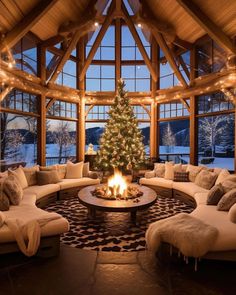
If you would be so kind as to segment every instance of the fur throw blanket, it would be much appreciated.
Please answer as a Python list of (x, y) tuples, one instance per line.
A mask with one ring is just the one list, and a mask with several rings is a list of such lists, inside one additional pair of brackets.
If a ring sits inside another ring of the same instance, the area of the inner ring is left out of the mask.
[(186, 213), (181, 213), (174, 216), (168, 218), (160, 220), (151, 224), (148, 229), (146, 233), (146, 240), (148, 249), (153, 252), (157, 251), (162, 241), (170, 244), (179, 249), (181, 253), (185, 256), (195, 257), (196, 258), (204, 256), (211, 248), (215, 241), (218, 235), (218, 230), (212, 226), (206, 224), (200, 220)]

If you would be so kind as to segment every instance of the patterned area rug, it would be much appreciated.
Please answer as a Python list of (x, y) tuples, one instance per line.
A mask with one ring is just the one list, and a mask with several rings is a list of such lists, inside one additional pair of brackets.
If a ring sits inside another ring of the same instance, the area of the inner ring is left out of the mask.
[(56, 212), (67, 218), (70, 224), (70, 231), (67, 233), (61, 236), (61, 242), (72, 247), (94, 250), (105, 251), (120, 251), (125, 252), (143, 250), (145, 249), (145, 232), (149, 224), (156, 221), (176, 214), (182, 212), (190, 213), (193, 209), (193, 208), (177, 200), (170, 198), (162, 197), (158, 197), (157, 202), (147, 210), (138, 212), (136, 225), (131, 222), (129, 213), (116, 213), (96, 212), (96, 218), (88, 217), (87, 208), (80, 204), (77, 197), (72, 199), (57, 201), (49, 205), (45, 210)]

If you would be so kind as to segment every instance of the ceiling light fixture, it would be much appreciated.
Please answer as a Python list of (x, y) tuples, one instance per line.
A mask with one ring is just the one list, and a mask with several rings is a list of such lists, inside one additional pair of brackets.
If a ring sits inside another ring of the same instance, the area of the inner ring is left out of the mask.
[(98, 27), (100, 25), (98, 24), (100, 23), (96, 22), (94, 23), (95, 27)]
[(142, 24), (140, 23), (138, 23), (138, 27), (141, 28), (142, 28)]

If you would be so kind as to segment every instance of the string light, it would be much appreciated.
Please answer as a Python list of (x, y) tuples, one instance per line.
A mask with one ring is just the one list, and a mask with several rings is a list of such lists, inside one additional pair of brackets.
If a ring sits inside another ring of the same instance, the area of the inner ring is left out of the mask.
[(94, 24), (95, 27), (98, 27), (99, 25), (98, 21), (97, 23), (96, 21)]
[(138, 23), (138, 27), (141, 28), (142, 28), (142, 24), (140, 23)]

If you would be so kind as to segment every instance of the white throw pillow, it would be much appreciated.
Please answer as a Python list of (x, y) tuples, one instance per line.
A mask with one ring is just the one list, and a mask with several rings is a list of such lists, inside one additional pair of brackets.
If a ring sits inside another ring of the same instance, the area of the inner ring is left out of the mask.
[(230, 174), (228, 170), (227, 169), (223, 169), (218, 176), (216, 180), (215, 185), (216, 185), (223, 182), (225, 179), (226, 181), (226, 179)]
[(205, 168), (202, 166), (196, 166), (189, 164), (188, 165), (186, 172), (189, 172), (189, 180), (192, 182), (194, 182), (199, 172), (203, 169)]
[(174, 163), (172, 162), (165, 162), (165, 177), (163, 178), (173, 180), (174, 178)]
[(83, 177), (83, 162), (81, 162), (74, 164), (72, 162), (68, 161), (67, 163), (66, 172), (66, 177), (64, 178), (69, 179), (78, 179)]
[(32, 167), (26, 167), (22, 168), (26, 177), (28, 185), (29, 186), (37, 185), (36, 172), (40, 171), (39, 170), (39, 165), (36, 165)]
[(18, 181), (22, 188), (23, 189), (27, 188), (28, 186), (27, 178), (26, 177), (22, 167), (21, 166), (16, 169), (14, 170), (9, 170), (9, 175), (13, 175)]
[(236, 204), (234, 204), (230, 209), (228, 213), (229, 218), (231, 222), (236, 223)]

